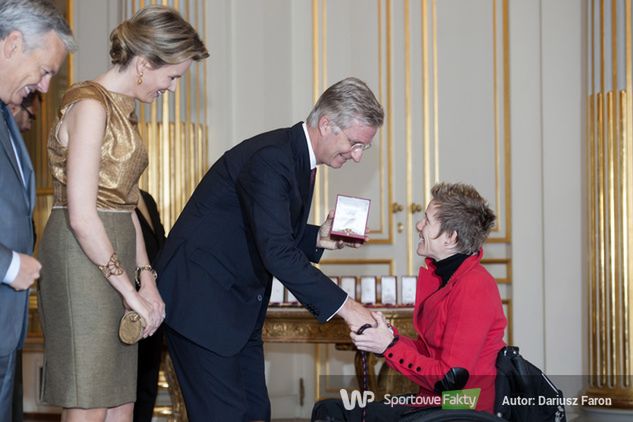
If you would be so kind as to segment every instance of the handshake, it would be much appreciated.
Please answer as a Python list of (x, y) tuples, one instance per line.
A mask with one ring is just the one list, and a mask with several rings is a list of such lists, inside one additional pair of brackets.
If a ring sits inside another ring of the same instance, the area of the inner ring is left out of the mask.
[(338, 313), (345, 321), (348, 325), (351, 331), (350, 336), (358, 350), (381, 354), (394, 342), (396, 337), (392, 329), (381, 312), (372, 312), (357, 302), (348, 298), (344, 305)]

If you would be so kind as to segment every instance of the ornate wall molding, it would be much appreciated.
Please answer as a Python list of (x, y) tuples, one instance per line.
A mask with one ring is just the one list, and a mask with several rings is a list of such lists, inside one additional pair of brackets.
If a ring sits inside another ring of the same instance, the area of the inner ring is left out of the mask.
[(633, 346), (630, 332), (633, 315), (631, 307), (632, 268), (629, 262), (633, 238), (633, 205), (630, 198), (633, 184), (632, 57), (632, 19), (631, 0), (593, 0), (589, 3), (588, 66), (589, 80), (587, 106), (587, 197), (588, 258), (589, 370), (587, 393), (595, 397), (612, 397), (614, 407), (633, 408), (633, 389), (632, 380)]

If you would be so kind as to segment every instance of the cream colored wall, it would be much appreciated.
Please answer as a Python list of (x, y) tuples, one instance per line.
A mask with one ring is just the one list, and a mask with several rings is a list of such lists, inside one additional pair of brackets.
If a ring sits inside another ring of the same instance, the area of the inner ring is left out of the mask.
[(527, 357), (552, 375), (577, 375), (558, 379), (567, 383), (566, 394), (576, 394), (582, 387), (579, 375), (585, 372), (586, 352), (585, 223), (584, 181), (585, 103), (584, 1), (567, 0), (558, 2), (540, 1), (511, 2), (510, 16), (511, 38), (511, 91), (513, 178), (512, 188), (514, 281), (515, 341)]
[[(577, 0), (511, 0), (509, 4), (509, 33), (511, 177), (512, 244), (510, 252), (513, 264), (513, 323), (514, 341), (529, 359), (553, 374), (581, 374), (584, 370), (585, 355), (584, 222), (584, 49), (584, 9)], [(239, 140), (262, 131), (291, 124), (304, 118), (312, 101), (312, 1), (271, 0), (264, 2), (253, 0), (209, 0), (206, 7), (207, 42), (211, 55), (208, 68), (209, 152), (211, 162)], [(74, 57), (76, 80), (92, 78), (107, 66), (107, 35), (118, 20), (117, 2), (75, 0), (76, 32), (81, 50)], [(309, 414), (309, 409), (297, 406), (298, 377), (313, 377), (314, 346), (277, 346), (268, 347), (272, 357), (268, 364), (274, 411), (277, 416)], [(291, 351), (293, 371), (269, 371), (276, 359), (287, 359)], [(307, 398), (314, 397), (314, 384), (307, 383)], [(401, 7), (401, 2), (393, 1), (394, 6)], [(337, 75), (330, 75), (332, 83)], [(418, 2), (411, 2), (418, 9)]]
[(109, 44), (109, 35), (111, 31), (120, 21), (122, 15), (118, 6), (118, 2), (112, 1), (81, 0), (73, 2), (73, 28), (78, 44), (78, 52), (73, 56), (74, 82), (92, 79), (106, 70), (110, 63), (108, 54)]
[(586, 276), (585, 258), (585, 182), (585, 90), (586, 84), (585, 59), (585, 7), (576, 0), (567, 0), (560, 2), (542, 1), (542, 97), (543, 192), (544, 224), (544, 255), (545, 365), (555, 374), (579, 374), (584, 366), (584, 356), (579, 350), (586, 351), (586, 313), (584, 280)]

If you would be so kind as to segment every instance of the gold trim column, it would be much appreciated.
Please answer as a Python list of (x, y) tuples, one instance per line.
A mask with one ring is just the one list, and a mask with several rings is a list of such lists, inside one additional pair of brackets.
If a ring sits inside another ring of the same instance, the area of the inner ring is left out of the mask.
[[(139, 115), (139, 131), (148, 148), (149, 164), (147, 171), (141, 177), (140, 186), (151, 193), (156, 200), (164, 227), (169, 232), (199, 181), (208, 170), (208, 128), (206, 123), (208, 108), (206, 95), (207, 81), (207, 60), (194, 64), (179, 82), (174, 94), (166, 95), (150, 105), (139, 104), (137, 111)], [(206, 27), (204, 19), (206, 7), (203, 0), (168, 1), (164, 0), (127, 0), (127, 18), (141, 7), (151, 4), (168, 5), (178, 10), (197, 30), (203, 40), (206, 38)]]
[(587, 205), (588, 250), (589, 370), (587, 394), (593, 397), (608, 397), (612, 399), (612, 407), (633, 409), (633, 387), (631, 383), (632, 346), (630, 331), (633, 316), (631, 310), (631, 267), (628, 262), (632, 239), (633, 217), (630, 191), (633, 186), (632, 148), (633, 144), (632, 122), (631, 25), (632, 21), (631, 0), (591, 0), (589, 4), (588, 59), (589, 93), (587, 101)]

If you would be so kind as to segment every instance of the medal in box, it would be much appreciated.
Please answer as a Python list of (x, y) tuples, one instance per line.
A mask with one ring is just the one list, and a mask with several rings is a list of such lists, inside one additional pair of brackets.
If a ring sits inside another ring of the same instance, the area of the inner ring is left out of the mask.
[(371, 201), (368, 199), (343, 195), (337, 195), (337, 199), (334, 217), (331, 232), (332, 237), (337, 237), (363, 241), (366, 239), (365, 233), (366, 229)]

